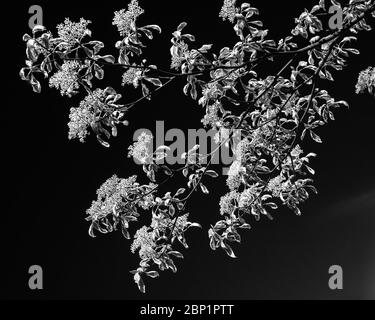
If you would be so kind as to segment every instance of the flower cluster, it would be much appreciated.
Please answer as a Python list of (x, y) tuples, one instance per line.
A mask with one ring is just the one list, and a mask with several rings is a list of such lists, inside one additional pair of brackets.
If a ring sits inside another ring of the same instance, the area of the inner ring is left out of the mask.
[(223, 127), (220, 127), (218, 131), (215, 133), (214, 138), (215, 143), (218, 144), (226, 142), (226, 146), (227, 145), (227, 141), (229, 138), (231, 130)]
[(117, 26), (119, 32), (121, 36), (125, 36), (130, 34), (133, 29), (134, 31), (135, 27), (135, 22), (136, 20), (144, 11), (139, 5), (137, 0), (132, 0), (129, 4), (128, 6), (128, 10), (122, 9), (119, 11), (114, 12), (114, 16), (112, 24)]
[(156, 253), (155, 250), (156, 245), (154, 237), (154, 233), (152, 231), (148, 231), (148, 227), (144, 226), (138, 230), (137, 231), (134, 236), (134, 240), (131, 246), (131, 252), (134, 253), (138, 248), (139, 250), (139, 256), (143, 259), (150, 259), (155, 258)]
[(226, 181), (227, 184), (230, 190), (237, 190), (240, 186), (242, 182), (242, 174), (244, 173), (245, 169), (246, 168), (242, 167), (241, 162), (237, 160), (235, 160), (231, 165), (228, 171), (228, 177)]
[(295, 158), (299, 158), (300, 156), (303, 152), (303, 151), (298, 143), (292, 150), (291, 152), (291, 156)]
[(148, 134), (144, 132), (142, 132), (138, 137), (136, 142), (131, 146), (129, 146), (128, 151), (129, 149), (128, 156), (129, 157), (133, 157), (141, 163), (144, 164), (148, 161), (149, 161), (151, 156), (152, 156), (152, 142), (153, 138), (152, 134)]
[(68, 137), (70, 139), (79, 138), (80, 142), (84, 142), (86, 137), (89, 133), (87, 129), (90, 125), (94, 123), (96, 119), (96, 113), (101, 102), (104, 96), (104, 92), (100, 89), (96, 89), (82, 101), (80, 103), (79, 107), (70, 109), (69, 121), (68, 125), (69, 129)]
[(147, 185), (142, 186), (136, 181), (138, 176), (134, 175), (127, 178), (119, 178), (115, 174), (103, 183), (97, 191), (97, 199), (93, 202), (91, 207), (87, 210), (87, 214), (94, 220), (111, 215), (118, 216), (122, 210), (128, 210), (129, 212), (136, 206), (144, 209), (148, 209), (154, 205), (154, 197), (153, 193), (156, 188), (156, 185), (151, 183)]
[(122, 78), (122, 86), (129, 85), (133, 85), (135, 89), (136, 88), (138, 87), (140, 79), (142, 78), (142, 71), (141, 69), (136, 67), (134, 63), (134, 67), (130, 67), (127, 71), (123, 73)]
[(175, 235), (180, 232), (181, 232), (186, 228), (189, 214), (187, 213), (183, 215), (178, 217), (177, 216), (177, 220), (171, 218), (167, 216), (161, 215), (155, 215), (152, 220), (151, 227), (159, 232), (163, 232), (164, 233), (169, 229), (173, 229), (173, 235)]
[(108, 199), (118, 194), (125, 194), (127, 189), (132, 186), (133, 186), (136, 180), (136, 176), (131, 176), (130, 178), (126, 179), (122, 182), (120, 178), (117, 177), (117, 175), (113, 175), (113, 176), (106, 180), (100, 187), (97, 191), (96, 194), (97, 192), (98, 199)]
[(148, 191), (138, 200), (137, 205), (143, 209), (143, 210), (147, 210), (153, 207), (155, 203), (155, 198), (153, 192), (154, 191), (157, 189), (157, 184), (152, 183), (150, 182), (147, 187), (147, 189)]
[(216, 127), (218, 122), (220, 122), (220, 118), (218, 114), (218, 112), (220, 108), (220, 102), (217, 102), (213, 104), (206, 107), (206, 113), (204, 117), (201, 121), (205, 127), (209, 126), (213, 128), (215, 128)]
[(79, 62), (74, 60), (72, 61), (64, 61), (61, 67), (61, 70), (57, 72), (50, 78), (49, 82), (49, 86), (60, 90), (61, 96), (66, 95), (70, 96), (74, 94), (79, 87), (78, 78), (79, 80), (78, 73), (82, 67)]
[(224, 0), (224, 3), (219, 14), (219, 18), (220, 16), (224, 21), (227, 19), (231, 22), (233, 23), (237, 12), (237, 10), (235, 6), (236, 2), (236, 0)]
[(209, 82), (202, 90), (202, 96), (199, 100), (198, 103), (204, 106), (207, 103), (211, 100), (212, 101), (218, 102), (218, 98), (222, 93), (222, 89), (221, 91), (222, 86), (220, 85), (215, 81), (216, 82)]
[(72, 22), (69, 18), (65, 18), (64, 23), (58, 24), (57, 27), (58, 36), (62, 39), (62, 43), (59, 45), (67, 49), (70, 49), (80, 43), (82, 39), (85, 35), (90, 35), (90, 30), (86, 27), (92, 22), (81, 17), (80, 22)]
[(236, 191), (230, 191), (230, 192), (226, 194), (220, 198), (220, 213), (221, 215), (228, 214), (232, 214), (233, 210), (237, 207), (239, 199), (240, 194)]
[(287, 190), (287, 184), (283, 175), (279, 175), (271, 179), (268, 184), (267, 189), (271, 192), (273, 196), (277, 197), (279, 196), (281, 192), (283, 192)]
[(370, 94), (374, 94), (375, 96), (375, 67), (368, 67), (368, 68), (360, 72), (356, 86), (356, 92), (357, 94), (362, 93), (367, 89)]
[(249, 208), (252, 204), (256, 198), (257, 196), (256, 188), (254, 186), (250, 186), (250, 187), (246, 189), (240, 194), (238, 203), (238, 207), (241, 208)]
[[(93, 219), (91, 220), (97, 220), (108, 215), (113, 213), (114, 209), (118, 203), (120, 203), (123, 196), (126, 196), (127, 192), (126, 193), (127, 189), (135, 185), (136, 176), (133, 176), (127, 179), (120, 179), (115, 174), (103, 183), (97, 191), (97, 200), (93, 201), (91, 207), (87, 210), (87, 214)], [(121, 183), (124, 187), (120, 188), (119, 187)]]
[(236, 160), (240, 162), (241, 163), (246, 163), (248, 156), (249, 151), (250, 151), (253, 144), (251, 143), (253, 142), (248, 139), (250, 138), (243, 138), (238, 144), (235, 151)]
[(71, 139), (78, 138), (80, 142), (84, 142), (86, 137), (89, 133), (87, 129), (89, 125), (95, 121), (95, 116), (92, 111), (86, 108), (82, 108), (80, 107), (76, 108), (72, 107), (70, 110), (69, 118), (70, 120), (68, 124), (69, 129), (68, 138)]

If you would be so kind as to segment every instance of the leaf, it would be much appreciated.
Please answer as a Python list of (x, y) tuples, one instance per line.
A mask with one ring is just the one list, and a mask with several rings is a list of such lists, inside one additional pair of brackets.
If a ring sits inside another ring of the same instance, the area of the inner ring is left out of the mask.
[(123, 226), (122, 225), (121, 232), (122, 230), (122, 234), (126, 239), (130, 239), (130, 234), (128, 230)]
[(182, 38), (185, 38), (192, 42), (196, 41), (195, 40), (195, 37), (193, 35), (189, 34), (186, 34), (182, 35)]
[(27, 75), (25, 75), (25, 71), (30, 69), (26, 67), (25, 67), (21, 69), (19, 73), (19, 77), (20, 76), (22, 80), (29, 80), (29, 74)]
[(360, 54), (360, 51), (356, 49), (352, 48), (347, 48), (343, 49), (351, 53), (356, 55)]
[(212, 48), (212, 44), (206, 44), (202, 46), (198, 49), (198, 51), (205, 52), (206, 52)]
[(28, 34), (24, 34), (22, 38), (24, 42), (25, 41), (26, 42), (31, 39), (31, 36)]
[(211, 177), (215, 178), (219, 176), (219, 174), (213, 170), (207, 170), (205, 174), (206, 174)]
[(110, 144), (102, 139), (100, 136), (101, 135), (98, 135), (96, 136), (99, 143), (103, 146), (107, 148), (111, 147), (110, 146)]
[(179, 24), (177, 28), (177, 31), (181, 32), (186, 26), (188, 24), (185, 22), (183, 22)]
[(188, 83), (184, 86), (183, 91), (183, 93), (186, 95), (188, 95), (188, 91), (190, 84)]
[(159, 277), (159, 273), (156, 271), (150, 271), (146, 272), (146, 275), (152, 278), (154, 278)]
[(196, 100), (197, 96), (197, 92), (195, 83), (194, 83), (191, 88), (190, 93), (190, 94), (192, 98), (192, 99)]
[(347, 107), (348, 108), (349, 108), (349, 104), (345, 101), (343, 100), (339, 100), (341, 101), (337, 101), (336, 104), (341, 104)]
[(118, 59), (118, 63), (126, 65), (129, 65), (129, 61), (128, 56), (127, 56), (125, 51), (123, 50), (122, 50), (119, 55)]
[(166, 262), (166, 263), (168, 267), (169, 268), (173, 271), (172, 272), (176, 273), (177, 272), (177, 268), (174, 263), (171, 259), (168, 259)]
[(92, 223), (89, 228), (88, 233), (90, 236), (90, 237), (95, 238), (96, 237), (93, 231), (94, 226), (93, 223)]
[(160, 33), (162, 32), (162, 28), (161, 30), (160, 26), (153, 24), (151, 25), (147, 25), (143, 27), (145, 28), (152, 29), (158, 31)]
[(229, 256), (232, 258), (236, 258), (236, 257), (231, 247), (223, 241), (221, 241), (221, 246), (227, 254)]
[(32, 76), (32, 79), (30, 83), (34, 92), (39, 93), (41, 92), (41, 86), (39, 81), (37, 80)]
[(46, 29), (44, 26), (40, 25), (35, 25), (32, 30), (32, 33), (35, 34), (35, 33), (45, 31)]
[(156, 78), (149, 78), (145, 77), (144, 79), (148, 81), (154, 85), (160, 87), (162, 86), (162, 83), (160, 79)]
[(315, 5), (310, 12), (310, 13), (314, 13), (320, 9), (321, 9), (321, 6), (319, 5)]
[(175, 212), (175, 209), (173, 205), (170, 205), (169, 208), (169, 214), (170, 216), (174, 216)]
[(325, 74), (327, 79), (330, 81), (334, 81), (334, 80), (331, 74), (328, 70), (325, 70)]
[(187, 177), (188, 173), (188, 169), (186, 168), (184, 168), (182, 172), (183, 172), (184, 177)]
[(100, 80), (104, 78), (104, 70), (102, 68), (98, 67), (96, 68), (95, 69), (95, 76)]
[(29, 61), (34, 62), (36, 61), (38, 57), (37, 58), (37, 54), (34, 47), (30, 45), (28, 45), (26, 49), (26, 55)]
[(92, 41), (91, 41), (87, 44), (93, 45), (93, 49), (95, 54), (97, 54), (100, 50), (100, 49), (104, 47), (104, 43), (100, 41), (94, 40)]
[(177, 205), (178, 210), (182, 210), (184, 208), (184, 204), (182, 202), (178, 202)]
[(310, 135), (312, 139), (318, 143), (322, 143), (322, 141), (320, 137), (314, 132), (311, 130), (310, 131)]
[(151, 40), (153, 39), (153, 35), (152, 32), (147, 29), (143, 29), (145, 28), (141, 29), (140, 29), (147, 37), (148, 38)]
[(189, 227), (195, 227), (202, 228), (202, 226), (198, 223), (194, 222), (190, 222), (189, 225)]
[(169, 251), (168, 254), (172, 255), (178, 258), (182, 259), (184, 258), (183, 254), (177, 251)]
[(83, 46), (83, 48), (86, 54), (89, 58), (92, 58), (93, 56), (93, 51), (85, 46)]
[(239, 227), (239, 228), (244, 229), (251, 229), (251, 228), (250, 224), (244, 223), (240, 226)]
[(115, 63), (115, 59), (114, 56), (110, 55), (107, 55), (99, 57), (108, 63), (112, 63), (111, 64)]
[(184, 188), (179, 188), (175, 195), (176, 196), (177, 196), (184, 193), (186, 189)]
[(272, 209), (274, 209), (274, 210), (278, 208), (277, 204), (272, 202), (267, 203), (264, 205), (266, 205)]
[(137, 283), (139, 290), (143, 293), (145, 293), (145, 285), (143, 280), (139, 274), (138, 272), (136, 275), (138, 274), (140, 276), (138, 277), (137, 278), (136, 283)]
[(145, 84), (142, 83), (142, 91), (143, 97), (144, 97), (149, 100), (151, 99), (150, 95), (150, 91)]
[(309, 166), (305, 164), (306, 169), (313, 175), (315, 174), (315, 170), (310, 167)]
[(209, 194), (209, 191), (206, 186), (201, 183), (200, 182), (200, 187), (203, 193), (208, 194)]

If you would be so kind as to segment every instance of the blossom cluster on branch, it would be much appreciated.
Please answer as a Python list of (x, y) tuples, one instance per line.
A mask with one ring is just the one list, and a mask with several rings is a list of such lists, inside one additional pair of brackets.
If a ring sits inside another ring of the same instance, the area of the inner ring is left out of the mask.
[(368, 67), (368, 68), (360, 72), (356, 86), (356, 93), (363, 93), (367, 88), (367, 91), (371, 94), (375, 96), (375, 67)]
[[(49, 86), (60, 90), (61, 95), (72, 97), (84, 89), (86, 95), (78, 106), (70, 108), (69, 138), (84, 141), (92, 130), (102, 145), (108, 147), (110, 138), (117, 135), (117, 125), (129, 123), (124, 118), (139, 101), (147, 100), (178, 77), (186, 79), (182, 92), (192, 98), (204, 111), (201, 121), (204, 126), (216, 130), (215, 140), (221, 145), (209, 154), (200, 154), (200, 145), (195, 145), (180, 156), (186, 163), (180, 167), (164, 165), (161, 160), (168, 156), (171, 147), (162, 145), (155, 148), (152, 135), (143, 132), (128, 150), (128, 155), (140, 163), (148, 181), (142, 184), (135, 175), (125, 179), (113, 175), (97, 190), (97, 198), (87, 211), (87, 219), (90, 223), (89, 233), (93, 238), (97, 232), (108, 233), (120, 229), (125, 238), (132, 239), (131, 252), (140, 254), (140, 265), (131, 272), (139, 289), (145, 293), (145, 276), (152, 278), (159, 276), (159, 272), (169, 269), (176, 273), (175, 259), (184, 257), (175, 247), (179, 244), (188, 249), (186, 231), (192, 227), (201, 227), (199, 223), (190, 221), (190, 216), (198, 217), (188, 212), (185, 206), (196, 190), (208, 195), (210, 178), (218, 178), (218, 173), (210, 168), (213, 157), (222, 148), (231, 148), (235, 158), (228, 171), (227, 184), (228, 192), (221, 197), (219, 205), (219, 220), (212, 223), (208, 231), (210, 247), (214, 250), (221, 248), (231, 257), (236, 257), (232, 245), (242, 241), (241, 230), (250, 229), (251, 217), (257, 220), (264, 216), (271, 219), (278, 208), (285, 205), (297, 215), (301, 215), (301, 205), (313, 193), (317, 193), (312, 177), (315, 173), (310, 162), (317, 154), (307, 151), (304, 145), (306, 138), (322, 144), (318, 129), (334, 119), (334, 110), (348, 104), (344, 101), (335, 99), (323, 88), (325, 81), (333, 81), (335, 74), (346, 66), (350, 54), (360, 54), (351, 44), (359, 32), (372, 30), (368, 20), (375, 16), (375, 0), (351, 0), (344, 7), (334, 0), (329, 1), (339, 8), (343, 15), (342, 29), (326, 31), (320, 17), (328, 14), (327, 1), (322, 0), (310, 10), (305, 9), (295, 20), (295, 25), (288, 35), (279, 39), (271, 39), (261, 20), (255, 20), (260, 11), (248, 3), (238, 4), (236, 0), (225, 0), (218, 16), (232, 24), (236, 40), (232, 47), (224, 47), (214, 54), (211, 44), (196, 45), (196, 36), (186, 32), (187, 22), (180, 23), (172, 34), (170, 53), (170, 70), (165, 70), (147, 62), (142, 51), (161, 29), (157, 24), (140, 26), (141, 15), (145, 12), (136, 0), (132, 0), (127, 8), (114, 12), (113, 24), (117, 27), (120, 38), (115, 44), (116, 56), (102, 53), (104, 42), (90, 39), (89, 21), (82, 18), (78, 23), (67, 19), (57, 27), (58, 38), (41, 26), (35, 26), (31, 35), (25, 34), (23, 39), (26, 43), (26, 66), (20, 70), (20, 77), (29, 83), (35, 92), (40, 92), (39, 73), (49, 80)], [(104, 71), (107, 66), (118, 67), (122, 74), (118, 79), (122, 86), (129, 85), (139, 92), (139, 98), (119, 104), (124, 97), (111, 87), (97, 88), (96, 83), (104, 78)], [(374, 67), (361, 71), (356, 88), (357, 93), (367, 90), (374, 94)], [(187, 185), (160, 195), (160, 187), (181, 173)], [(278, 68), (270, 74), (262, 77), (259, 72), (266, 63)], [(132, 231), (134, 225), (148, 213), (150, 223)], [(236, 145), (232, 139), (237, 130), (241, 133), (240, 142)]]

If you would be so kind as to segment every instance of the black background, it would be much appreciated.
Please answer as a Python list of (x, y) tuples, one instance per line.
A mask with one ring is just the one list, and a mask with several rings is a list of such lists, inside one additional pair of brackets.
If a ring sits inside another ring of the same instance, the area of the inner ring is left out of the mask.
[[(202, 222), (203, 230), (192, 230), (187, 236), (191, 249), (183, 252), (186, 259), (178, 262), (178, 273), (162, 272), (160, 278), (147, 280), (147, 294), (139, 293), (128, 271), (137, 266), (138, 257), (129, 252), (130, 243), (117, 233), (90, 238), (87, 233), (88, 225), (84, 217), (99, 185), (114, 173), (124, 178), (137, 172), (143, 178), (141, 168), (125, 156), (135, 130), (145, 128), (155, 131), (155, 120), (165, 120), (165, 128), (199, 128), (203, 110), (192, 100), (182, 94), (183, 81), (177, 81), (161, 91), (149, 102), (141, 102), (129, 115), (130, 127), (121, 129), (119, 137), (111, 140), (111, 149), (102, 148), (91, 135), (85, 144), (67, 140), (67, 127), (69, 108), (78, 104), (82, 96), (71, 98), (61, 97), (55, 89), (49, 89), (47, 82), (42, 82), (42, 95), (34, 94), (28, 84), (19, 80), (18, 73), (25, 61), (23, 34), (28, 31), (29, 6), (36, 3), (18, 2), (6, 12), (10, 21), (4, 29), (3, 60), (3, 82), (2, 124), (3, 191), (1, 233), (2, 278), (1, 297), (16, 299), (268, 299), (375, 299), (375, 271), (374, 236), (375, 216), (374, 123), (375, 109), (373, 96), (353, 94), (358, 72), (374, 63), (374, 32), (360, 34), (358, 45), (362, 55), (352, 57), (347, 68), (336, 76), (333, 84), (322, 84), (337, 100), (346, 99), (352, 108), (337, 110), (336, 120), (320, 131), (324, 141), (323, 145), (309, 144), (305, 149), (319, 154), (313, 162), (319, 194), (311, 198), (303, 207), (303, 216), (297, 217), (289, 210), (280, 210), (273, 221), (249, 221), (253, 228), (243, 233), (243, 244), (234, 248), (238, 258), (233, 261), (221, 251), (215, 252), (209, 248), (207, 233), (208, 225), (219, 219), (219, 197), (226, 192), (225, 177), (211, 182), (210, 196), (195, 195), (189, 206), (191, 220)], [(164, 31), (152, 41), (147, 52), (149, 60), (165, 68), (169, 65), (170, 35), (181, 21), (188, 21), (187, 31), (196, 35), (197, 44), (216, 43), (215, 49), (235, 44), (236, 39), (231, 25), (218, 17), (222, 1), (143, 1), (139, 3), (147, 12), (141, 16), (140, 24), (158, 23)], [(116, 54), (114, 44), (118, 37), (115, 27), (111, 25), (113, 12), (127, 6), (124, 1), (89, 2), (67, 1), (61, 2), (39, 1), (44, 11), (44, 24), (51, 30), (66, 17), (76, 20), (82, 17), (92, 20), (93, 39), (105, 41), (107, 53)], [(289, 33), (293, 26), (293, 19), (306, 7), (310, 9), (313, 1), (251, 1), (261, 12), (261, 18), (276, 39)], [(344, 291), (331, 291), (328, 287), (328, 267), (335, 264), (342, 265), (344, 272)], [(32, 291), (28, 287), (28, 267), (35, 264), (42, 265), (44, 272), (44, 289)], [(127, 98), (134, 97), (133, 88), (120, 88), (121, 72), (107, 71), (104, 83), (96, 83), (100, 87), (111, 84)], [(171, 184), (172, 191), (179, 186)]]

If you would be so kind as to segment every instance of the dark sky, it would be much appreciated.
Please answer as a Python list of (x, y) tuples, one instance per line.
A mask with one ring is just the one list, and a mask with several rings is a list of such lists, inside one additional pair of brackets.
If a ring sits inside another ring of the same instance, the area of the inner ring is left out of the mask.
[[(114, 172), (123, 178), (133, 174), (142, 175), (142, 170), (125, 156), (134, 131), (140, 128), (155, 129), (155, 120), (164, 120), (166, 128), (199, 128), (203, 109), (182, 93), (183, 81), (179, 81), (161, 91), (151, 101), (139, 104), (129, 115), (130, 126), (120, 130), (119, 137), (111, 141), (111, 149), (102, 148), (91, 135), (85, 144), (67, 140), (68, 108), (79, 103), (80, 98), (62, 98), (55, 89), (49, 89), (47, 82), (42, 82), (42, 95), (34, 94), (29, 86), (17, 77), (25, 59), (22, 35), (28, 31), (28, 8), (32, 3), (24, 2), (11, 10), (13, 20), (6, 31), (9, 45), (5, 47), (6, 60), (2, 63), (6, 71), (3, 110), (3, 175), (4, 193), (1, 228), (2, 273), (1, 298), (41, 299), (60, 298), (83, 299), (356, 299), (375, 299), (375, 208), (374, 127), (375, 106), (374, 98), (368, 95), (355, 95), (354, 88), (359, 72), (374, 63), (373, 52), (374, 32), (360, 34), (358, 44), (361, 55), (350, 58), (348, 67), (336, 76), (333, 84), (321, 84), (338, 100), (348, 100), (351, 109), (337, 109), (336, 120), (319, 131), (324, 141), (322, 145), (308, 144), (305, 151), (317, 152), (318, 158), (312, 162), (316, 172), (315, 182), (319, 192), (303, 206), (303, 215), (299, 217), (284, 209), (274, 214), (274, 220), (250, 221), (253, 229), (242, 233), (244, 243), (234, 248), (238, 258), (233, 261), (221, 251), (214, 252), (208, 246), (207, 227), (219, 219), (219, 197), (227, 191), (223, 176), (212, 184), (212, 193), (208, 196), (196, 195), (189, 205), (191, 220), (202, 222), (203, 230), (193, 230), (186, 235), (191, 248), (184, 252), (185, 259), (177, 263), (178, 273), (162, 272), (160, 278), (147, 281), (147, 295), (139, 293), (128, 271), (137, 266), (138, 257), (129, 252), (130, 243), (117, 233), (90, 238), (87, 233), (88, 224), (84, 219), (86, 210), (94, 198), (97, 187)], [(216, 48), (233, 45), (236, 40), (230, 24), (217, 17), (222, 1), (189, 1), (139, 1), (146, 12), (140, 22), (160, 24), (164, 32), (150, 44), (149, 59), (165, 67), (169, 64), (170, 35), (181, 21), (188, 21), (187, 30), (195, 35), (199, 44), (216, 43)], [(81, 17), (92, 20), (93, 38), (106, 42), (108, 53), (116, 54), (113, 46), (118, 37), (111, 23), (114, 11), (123, 8), (125, 1), (92, 2), (65, 1), (57, 6), (50, 1), (40, 1), (44, 14), (44, 24), (52, 29), (66, 17), (77, 20)], [(312, 1), (251, 1), (261, 12), (261, 18), (276, 38), (288, 34), (293, 26), (293, 20), (305, 7), (311, 8)], [(39, 292), (28, 290), (28, 267), (35, 264), (42, 265), (44, 272), (44, 289)], [(344, 271), (344, 290), (332, 292), (328, 287), (328, 267), (336, 264), (341, 265)], [(108, 72), (104, 84), (111, 84), (120, 90), (120, 73)], [(122, 89), (124, 97), (131, 88)]]

